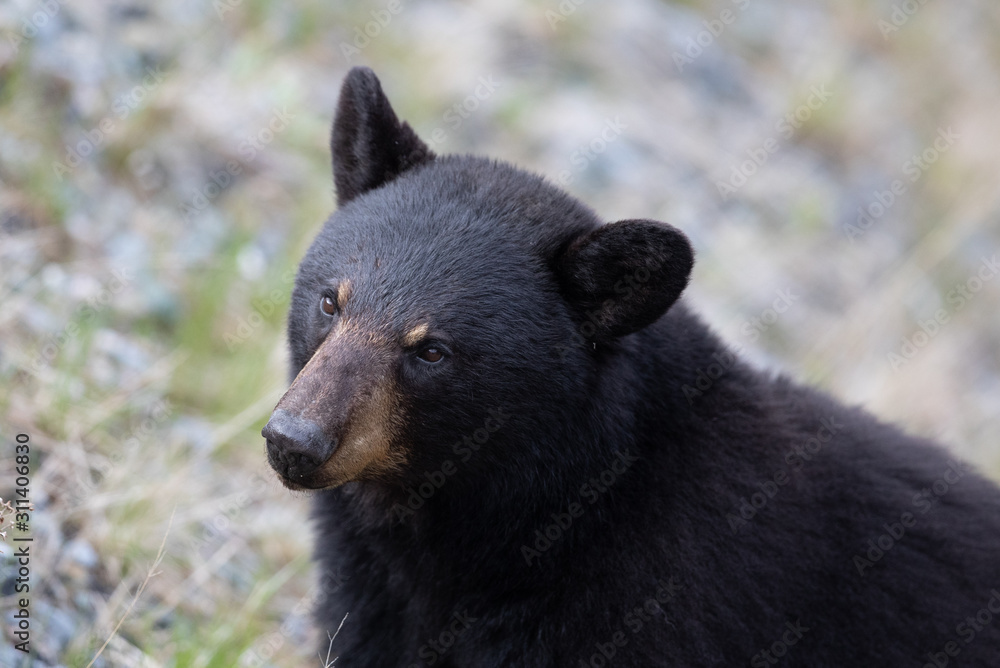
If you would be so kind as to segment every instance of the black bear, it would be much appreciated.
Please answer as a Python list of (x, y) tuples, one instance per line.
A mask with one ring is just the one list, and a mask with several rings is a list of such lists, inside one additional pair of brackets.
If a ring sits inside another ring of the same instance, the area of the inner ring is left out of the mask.
[(338, 206), (302, 260), (293, 292), (288, 329), (293, 381), (263, 430), (269, 462), (288, 488), (315, 492), (316, 555), (326, 586), (316, 616), (330, 634), (351, 613), (332, 646), (339, 668), (609, 666), (1000, 666), (1000, 489), (942, 450), (815, 391), (754, 369), (739, 360), (679, 299), (692, 269), (693, 252), (683, 233), (664, 223), (636, 219), (604, 224), (591, 210), (538, 176), (497, 161), (467, 156), (437, 156), (395, 114), (371, 70), (355, 67), (343, 84), (330, 143)]

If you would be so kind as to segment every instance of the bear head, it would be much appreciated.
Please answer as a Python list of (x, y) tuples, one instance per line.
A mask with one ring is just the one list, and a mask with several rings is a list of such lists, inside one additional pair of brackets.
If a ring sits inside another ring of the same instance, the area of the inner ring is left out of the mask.
[(555, 462), (560, 453), (541, 451), (544, 434), (566, 442), (591, 390), (602, 356), (612, 354), (622, 339), (658, 320), (680, 296), (692, 268), (693, 254), (685, 235), (667, 224), (631, 219), (604, 225), (590, 209), (540, 177), (501, 162), (471, 156), (436, 156), (408, 125), (399, 121), (372, 70), (354, 67), (343, 84), (332, 132), (331, 149), (338, 208), (325, 224), (302, 261), (293, 291), (288, 327), (293, 380), (263, 430), (269, 462), (285, 485), (294, 489), (333, 488), (355, 480), (401, 484), (458, 453), (455, 445), (472, 434), (496, 432), (468, 463), (463, 480), (475, 485), (476, 475), (531, 453)]

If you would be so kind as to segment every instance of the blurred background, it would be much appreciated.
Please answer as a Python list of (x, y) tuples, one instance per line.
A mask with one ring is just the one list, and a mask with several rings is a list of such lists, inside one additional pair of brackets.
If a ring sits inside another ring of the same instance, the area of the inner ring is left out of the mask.
[(14, 526), (1, 543), (2, 666), (86, 666), (100, 650), (95, 666), (323, 666), (307, 613), (318, 591), (309, 560), (308, 498), (281, 489), (266, 467), (260, 429), (286, 384), (285, 316), (296, 262), (334, 205), (327, 144), (341, 78), (353, 64), (373, 66), (396, 109), (439, 153), (472, 152), (499, 157), (548, 176), (610, 219), (649, 217), (676, 224), (693, 239), (698, 261), (687, 298), (725, 339), (760, 366), (786, 372), (923, 435), (939, 439), (992, 477), (1000, 477), (1000, 187), (1000, 5), (990, 0), (771, 1), (397, 0), (354, 2), (6, 0), (0, 14), (0, 498), (13, 498), (15, 434), (31, 436), (31, 656), (13, 650)]

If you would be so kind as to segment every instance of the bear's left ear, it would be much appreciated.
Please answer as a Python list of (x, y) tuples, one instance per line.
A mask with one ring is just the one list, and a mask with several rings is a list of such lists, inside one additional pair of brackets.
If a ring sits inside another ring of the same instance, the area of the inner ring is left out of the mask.
[(408, 169), (434, 159), (435, 155), (406, 122), (400, 122), (383, 92), (379, 80), (370, 68), (354, 67), (348, 73), (342, 87), (332, 132), (331, 147), (334, 178), (339, 206), (362, 194), (386, 183)]
[(694, 260), (692, 247), (685, 235), (671, 225), (647, 220), (625, 220), (602, 226), (575, 239), (556, 260), (556, 271), (566, 298), (577, 312), (581, 322), (580, 329), (586, 339), (603, 342), (634, 332), (654, 322), (677, 300), (687, 284)]

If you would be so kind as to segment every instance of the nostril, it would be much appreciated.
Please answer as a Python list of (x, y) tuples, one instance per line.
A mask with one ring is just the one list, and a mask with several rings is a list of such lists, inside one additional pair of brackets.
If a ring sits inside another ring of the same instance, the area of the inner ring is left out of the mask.
[(278, 409), (273, 414), (261, 433), (265, 439), (268, 458), (273, 468), (286, 477), (300, 477), (313, 472), (329, 458), (336, 446), (336, 440), (327, 438), (320, 427), (314, 422)]

